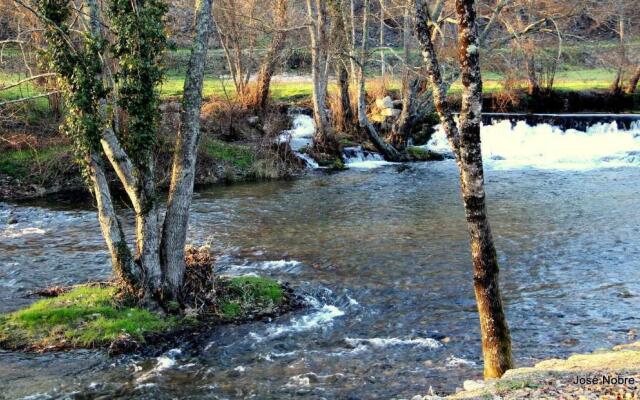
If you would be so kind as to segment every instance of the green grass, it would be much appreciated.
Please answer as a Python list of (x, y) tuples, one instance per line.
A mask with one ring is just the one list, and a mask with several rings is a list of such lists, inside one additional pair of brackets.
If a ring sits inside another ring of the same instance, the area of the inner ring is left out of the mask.
[[(0, 102), (15, 100), (38, 95), (44, 92), (32, 82), (25, 82), (20, 85), (4, 90), (0, 90)], [(45, 97), (40, 97), (21, 104), (28, 105), (28, 109), (29, 113), (28, 117), (33, 118), (37, 118), (38, 115), (46, 113), (50, 111), (49, 100)], [(25, 75), (14, 73), (8, 73), (0, 71), (0, 88), (13, 84), (25, 78)]]
[(105, 346), (122, 334), (127, 334), (143, 343), (145, 334), (170, 330), (176, 325), (176, 318), (164, 317), (143, 309), (118, 306), (113, 300), (117, 289), (112, 287), (104, 287), (82, 286), (54, 298), (41, 300), (24, 309), (0, 317), (0, 346), (14, 348), (43, 348), (51, 345), (72, 348), (78, 347), (91, 348)]
[(201, 151), (217, 161), (233, 164), (236, 167), (240, 169), (248, 169), (253, 165), (255, 158), (255, 154), (250, 146), (229, 143), (214, 139), (204, 139), (200, 146)]
[(8, 151), (3, 151), (0, 157), (0, 174), (8, 175), (17, 178), (23, 178), (27, 176), (36, 168), (41, 167), (57, 158), (58, 158), (71, 151), (71, 146), (54, 146), (52, 147), (35, 150), (35, 149)]
[(223, 319), (229, 320), (240, 319), (259, 313), (268, 313), (284, 303), (285, 297), (282, 286), (274, 280), (269, 278), (252, 276), (244, 276), (225, 279), (220, 282), (220, 309)]
[(429, 150), (425, 150), (421, 148), (412, 146), (407, 148), (407, 152), (414, 160), (419, 161), (439, 161), (443, 160), (443, 156), (439, 154), (433, 152)]

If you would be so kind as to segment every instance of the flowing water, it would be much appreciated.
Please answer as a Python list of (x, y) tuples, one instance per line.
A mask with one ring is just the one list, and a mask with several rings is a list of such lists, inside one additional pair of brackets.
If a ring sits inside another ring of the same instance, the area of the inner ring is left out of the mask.
[[(191, 213), (190, 243), (206, 243), (221, 254), (216, 269), (227, 274), (265, 274), (292, 283), (307, 299), (310, 307), (270, 321), (213, 328), (199, 348), (176, 348), (158, 357), (125, 356), (110, 359), (101, 352), (83, 351), (42, 355), (0, 351), (0, 398), (162, 398), (407, 398), (433, 390), (451, 393), (463, 380), (481, 377), (480, 337), (471, 282), (470, 252), (454, 161), (405, 165), (377, 165), (331, 174), (318, 171), (295, 181), (219, 187), (197, 193)], [(503, 293), (518, 366), (529, 365), (540, 359), (593, 350), (632, 340), (633, 330), (640, 328), (640, 195), (639, 129), (620, 131), (611, 126), (595, 126), (586, 132), (563, 132), (546, 125), (532, 127), (499, 123), (483, 128), (489, 212), (498, 249)], [(0, 226), (0, 312), (11, 311), (33, 300), (23, 297), (30, 290), (51, 284), (68, 284), (109, 277), (109, 264), (93, 210), (59, 202), (0, 205), (0, 222), (12, 214), (19, 223)], [(429, 147), (443, 150), (441, 133), (436, 134)], [(123, 209), (129, 226), (132, 214)]]

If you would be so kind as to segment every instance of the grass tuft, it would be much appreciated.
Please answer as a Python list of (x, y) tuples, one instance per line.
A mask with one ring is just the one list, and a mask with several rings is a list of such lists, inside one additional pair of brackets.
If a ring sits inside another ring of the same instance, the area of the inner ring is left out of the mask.
[(92, 348), (107, 345), (121, 335), (126, 334), (143, 343), (145, 334), (163, 332), (171, 329), (177, 324), (173, 317), (164, 317), (143, 309), (120, 306), (113, 300), (118, 290), (113, 287), (82, 286), (72, 290), (57, 297), (38, 301), (26, 308), (0, 317), (0, 346), (11, 348), (34, 348), (39, 349), (51, 346), (70, 348)]
[(201, 150), (216, 161), (233, 164), (236, 167), (240, 169), (248, 169), (253, 165), (255, 157), (254, 153), (250, 146), (233, 144), (214, 139), (204, 140), (201, 146)]
[(251, 276), (241, 276), (222, 280), (220, 283), (221, 288), (219, 301), (222, 318), (228, 320), (240, 319), (259, 314), (266, 314), (275, 311), (276, 308), (285, 302), (285, 294), (281, 285), (276, 281), (270, 278)]

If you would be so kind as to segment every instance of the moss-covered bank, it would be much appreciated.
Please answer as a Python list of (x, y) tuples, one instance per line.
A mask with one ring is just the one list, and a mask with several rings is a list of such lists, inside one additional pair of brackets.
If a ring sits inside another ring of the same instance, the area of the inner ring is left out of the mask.
[[(486, 381), (466, 381), (462, 390), (450, 396), (442, 397), (433, 395), (415, 396), (413, 400), (460, 399), (497, 399), (508, 400), (531, 399), (636, 399), (640, 398), (640, 341), (632, 344), (617, 346), (610, 350), (602, 350), (589, 354), (578, 354), (565, 359), (552, 359), (543, 361), (531, 367), (508, 370), (501, 379)], [(595, 382), (587, 383), (585, 379), (590, 379)]]
[(207, 308), (206, 314), (186, 314), (180, 317), (152, 311), (134, 306), (119, 296), (117, 287), (109, 285), (87, 284), (65, 291), (53, 297), (40, 300), (25, 308), (8, 314), (0, 315), (0, 348), (33, 351), (45, 351), (81, 348), (102, 348), (124, 346), (124, 351), (139, 350), (145, 345), (152, 345), (160, 337), (165, 339), (175, 333), (179, 335), (194, 330), (213, 327), (217, 324), (259, 319), (263, 317), (277, 315), (290, 309), (294, 300), (287, 289), (273, 279), (263, 277), (248, 276), (244, 277), (220, 277), (215, 280), (216, 297), (214, 303)]

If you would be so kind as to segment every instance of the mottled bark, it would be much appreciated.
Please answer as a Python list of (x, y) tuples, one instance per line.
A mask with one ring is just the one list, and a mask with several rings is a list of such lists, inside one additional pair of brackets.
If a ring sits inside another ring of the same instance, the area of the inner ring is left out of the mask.
[(287, 4), (288, 0), (275, 0), (274, 4), (275, 24), (275, 29), (269, 49), (262, 62), (258, 75), (256, 86), (256, 97), (254, 106), (262, 110), (266, 108), (268, 101), (271, 81), (276, 69), (278, 59), (285, 43), (286, 35), (287, 13)]
[[(148, 279), (153, 279), (155, 275), (154, 270), (159, 274), (158, 249), (157, 244), (152, 250), (146, 241), (147, 235), (141, 235), (140, 231), (145, 232), (144, 223), (137, 217), (137, 226), (136, 237), (138, 245), (138, 263), (134, 262), (124, 234), (114, 208), (101, 156), (95, 152), (91, 152), (88, 157), (88, 165), (89, 177), (93, 186), (93, 191), (96, 201), (101, 229), (111, 256), (114, 274), (122, 286), (131, 291), (149, 287)], [(101, 144), (106, 155), (120, 179), (132, 202), (137, 216), (140, 215), (141, 194), (138, 189), (139, 184), (132, 164), (129, 158), (122, 148), (112, 128), (108, 126), (102, 132)], [(86, 4), (88, 12), (88, 28), (94, 38), (101, 38), (99, 14), (99, 8), (96, 0), (87, 0)], [(98, 114), (105, 121), (109, 120), (108, 105), (106, 98), (98, 99)], [(153, 262), (149, 261), (148, 252), (153, 251), (155, 256)], [(101, 73), (96, 76), (97, 81), (102, 81), (103, 77)], [(157, 223), (155, 235), (157, 239)]]
[(141, 280), (141, 271), (133, 261), (132, 255), (127, 243), (113, 204), (111, 195), (102, 160), (96, 153), (91, 153), (88, 157), (88, 165), (89, 177), (92, 183), (93, 188), (93, 192), (96, 202), (101, 230), (111, 257), (113, 272), (116, 278), (122, 286), (135, 293), (140, 288)]
[(626, 88), (626, 93), (631, 94), (635, 93), (637, 87), (640, 80), (640, 65), (639, 65), (630, 79), (628, 84)]
[(503, 308), (499, 286), (497, 256), (486, 211), (483, 168), (480, 138), (482, 91), (476, 18), (473, 0), (456, 0), (456, 10), (458, 22), (458, 53), (461, 66), (463, 90), (459, 127), (454, 123), (443, 89), (444, 85), (441, 77), (439, 64), (431, 40), (433, 27), (425, 0), (416, 0), (417, 22), (417, 33), (423, 49), (425, 61), (433, 89), (435, 103), (452, 148), (460, 171), (461, 190), (471, 242), (474, 288), (480, 321), (484, 362), (484, 376), (488, 379), (502, 376), (506, 370), (512, 368), (511, 342), (509, 330)]
[(196, 0), (196, 7), (195, 30), (190, 59), (186, 75), (182, 105), (180, 127), (177, 138), (172, 168), (172, 174), (166, 213), (162, 235), (161, 253), (165, 296), (176, 299), (181, 288), (185, 273), (184, 252), (189, 216), (189, 209), (192, 201), (197, 150), (197, 146), (200, 135), (200, 114), (202, 102), (202, 92), (208, 45), (212, 20), (211, 16), (212, 0)]

